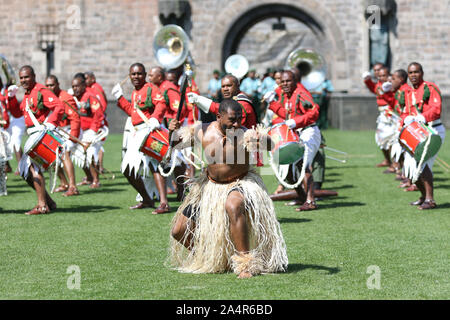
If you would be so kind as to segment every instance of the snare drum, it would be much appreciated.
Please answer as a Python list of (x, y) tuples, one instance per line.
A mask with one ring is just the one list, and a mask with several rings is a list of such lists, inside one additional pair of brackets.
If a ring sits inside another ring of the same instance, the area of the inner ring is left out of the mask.
[(421, 159), (422, 155), (424, 152), (425, 146), (429, 137), (431, 139), (429, 144), (423, 161), (426, 161), (436, 155), (439, 150), (442, 143), (442, 139), (435, 131), (424, 124), (419, 122), (414, 121), (410, 124), (406, 126), (401, 130), (399, 138), (399, 142), (414, 158), (418, 163)]
[(169, 148), (169, 130), (165, 128), (161, 128), (150, 132), (147, 136), (143, 141), (139, 150), (145, 154), (155, 159), (159, 162), (163, 159), (167, 152)]
[(63, 149), (62, 145), (63, 143), (62, 139), (53, 132), (49, 131), (42, 131), (44, 132), (37, 133), (30, 136), (26, 143), (24, 147), (24, 152), (36, 163), (46, 169), (54, 163), (57, 158), (61, 156)]
[(297, 161), (303, 157), (305, 147), (300, 143), (300, 139), (298, 135), (284, 123), (280, 123), (272, 127), (268, 133), (270, 135), (272, 142), (275, 146), (271, 152), (273, 157), (278, 160), (278, 163), (283, 165), (286, 164), (291, 164)]

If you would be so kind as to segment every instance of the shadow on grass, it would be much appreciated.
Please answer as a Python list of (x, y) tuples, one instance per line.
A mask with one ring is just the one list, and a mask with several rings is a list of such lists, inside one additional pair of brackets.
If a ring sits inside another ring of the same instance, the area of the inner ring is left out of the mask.
[(439, 189), (450, 189), (450, 185), (442, 185), (438, 184), (434, 186), (436, 187), (434, 188)]
[(307, 269), (310, 269), (322, 271), (327, 271), (329, 275), (330, 274), (335, 274), (341, 271), (340, 270), (340, 269), (335, 267), (335, 268), (317, 265), (299, 264), (289, 264), (288, 267), (287, 273), (296, 273), (301, 272)]
[(112, 188), (103, 185), (99, 188), (91, 189), (89, 187), (80, 189), (79, 187), (80, 195), (83, 195), (84, 193), (89, 194), (98, 193), (102, 193), (102, 194), (106, 193), (123, 192), (124, 190), (125, 189)]
[(280, 224), (285, 223), (300, 223), (311, 222), (312, 220), (313, 219), (296, 218), (280, 218), (278, 220)]
[[(55, 209), (51, 214), (66, 213), (98, 213), (113, 210), (121, 209), (122, 208), (115, 206), (111, 206), (87, 205), (85, 206), (62, 207)], [(0, 214), (23, 214), (27, 211), (32, 209), (30, 208), (28, 209), (13, 210), (9, 210), (2, 212), (0, 212)]]
[(446, 209), (450, 208), (450, 203), (446, 203), (440, 204), (438, 203), (436, 208), (432, 210)]
[(335, 202), (337, 203), (322, 204), (322, 202), (319, 206), (319, 209), (338, 208), (345, 207), (347, 207), (366, 206), (367, 204), (366, 203), (356, 202)]
[(333, 189), (331, 190), (339, 191), (341, 189), (349, 189), (354, 188), (354, 185), (343, 185), (341, 186), (336, 186), (328, 187), (328, 189)]

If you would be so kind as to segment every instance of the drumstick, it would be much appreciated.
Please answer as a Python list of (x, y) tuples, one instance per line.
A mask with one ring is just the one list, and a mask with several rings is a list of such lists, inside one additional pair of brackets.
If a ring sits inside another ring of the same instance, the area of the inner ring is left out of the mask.
[(120, 82), (120, 86), (123, 86), (128, 79), (129, 79), (129, 75), (128, 75)]
[(441, 159), (437, 158), (435, 159), (438, 160), (438, 161), (435, 162), (446, 172), (449, 172), (450, 171), (449, 168), (448, 168), (443, 164), (445, 163), (440, 162), (439, 160)]
[(89, 149), (90, 143), (85, 144), (84, 142), (77, 138), (73, 136), (72, 135), (61, 128), (59, 128), (61, 132), (65, 134), (73, 140), (78, 143), (86, 150), (88, 147)]
[(442, 159), (438, 157), (437, 158), (438, 162), (439, 161), (449, 169), (450, 169), (450, 165)]

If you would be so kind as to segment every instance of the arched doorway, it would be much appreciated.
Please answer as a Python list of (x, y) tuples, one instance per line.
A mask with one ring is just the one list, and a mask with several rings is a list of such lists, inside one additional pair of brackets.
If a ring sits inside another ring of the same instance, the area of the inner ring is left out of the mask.
[(284, 66), (287, 57), (291, 51), (299, 47), (307, 47), (312, 48), (324, 56), (325, 60), (330, 64), (332, 60), (332, 56), (327, 59), (331, 51), (332, 44), (325, 35), (324, 30), (324, 26), (305, 11), (300, 8), (287, 4), (264, 4), (257, 7), (250, 9), (239, 16), (227, 31), (222, 48), (222, 53), (221, 62), (223, 67), (226, 60), (230, 55), (237, 53), (244, 55), (249, 61), (251, 68), (255, 68), (260, 73), (269, 68), (280, 68)]

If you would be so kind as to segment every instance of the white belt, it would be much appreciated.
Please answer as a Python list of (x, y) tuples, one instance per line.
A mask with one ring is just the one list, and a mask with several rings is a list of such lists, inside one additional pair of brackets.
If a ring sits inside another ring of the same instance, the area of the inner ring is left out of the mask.
[(138, 130), (144, 129), (148, 127), (146, 123), (145, 122), (138, 125), (134, 126), (133, 127), (135, 131), (140, 131)]

